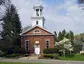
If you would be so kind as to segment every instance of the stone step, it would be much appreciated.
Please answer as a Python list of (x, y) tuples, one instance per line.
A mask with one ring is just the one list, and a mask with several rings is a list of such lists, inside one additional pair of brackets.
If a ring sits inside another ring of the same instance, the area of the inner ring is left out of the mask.
[(34, 60), (38, 59), (38, 56), (26, 56), (28, 57), (22, 57), (18, 59), (20, 60)]
[(38, 59), (38, 56), (29, 56), (29, 59), (33, 60)]

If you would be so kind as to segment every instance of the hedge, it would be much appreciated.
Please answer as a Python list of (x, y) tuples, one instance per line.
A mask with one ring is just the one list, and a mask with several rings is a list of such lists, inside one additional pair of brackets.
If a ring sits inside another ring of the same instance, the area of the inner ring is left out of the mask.
[(59, 59), (59, 55), (57, 54), (44, 54), (44, 58), (48, 58), (55, 59)]
[(21, 54), (9, 54), (4, 57), (8, 58), (13, 58), (21, 56)]
[(58, 52), (59, 51), (55, 48), (48, 48), (44, 49), (43, 53), (46, 54), (53, 54)]

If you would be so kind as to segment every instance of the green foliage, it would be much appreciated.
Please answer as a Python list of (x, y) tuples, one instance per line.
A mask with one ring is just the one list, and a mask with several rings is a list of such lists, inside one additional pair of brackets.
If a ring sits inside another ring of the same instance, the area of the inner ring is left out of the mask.
[(74, 53), (79, 53), (82, 49), (82, 45), (80, 44), (74, 44)]
[(63, 40), (63, 36), (61, 32), (59, 32), (58, 37), (59, 42), (60, 41)]
[(12, 52), (15, 54), (25, 54), (26, 52), (27, 51), (23, 48), (18, 47), (14, 47), (13, 49), (12, 47)]
[(74, 33), (72, 31), (66, 32), (65, 28), (61, 33), (60, 31), (58, 35), (58, 39), (59, 41), (63, 40), (64, 36), (65, 37), (71, 40), (72, 45), (75, 45), (73, 44), (74, 42)]
[(81, 55), (84, 55), (84, 53), (81, 53)]
[(17, 56), (24, 55), (26, 53), (25, 49), (18, 47), (14, 48), (16, 47), (12, 48), (11, 47), (8, 51), (7, 49), (7, 53), (6, 51), (4, 52), (0, 52), (0, 57), (5, 57), (9, 58), (10, 56), (10, 58), (15, 57), (19, 57)]
[(73, 46), (74, 46), (74, 34), (71, 30), (70, 32), (70, 39)]
[(13, 58), (21, 56), (21, 54), (10, 54), (5, 56), (5, 57), (9, 58)]
[[(6, 12), (6, 15), (3, 20), (3, 24), (2, 27), (3, 25), (3, 30), (1, 35), (3, 39), (3, 44), (4, 44), (2, 49), (8, 51), (8, 49), (9, 49), (15, 46), (19, 46), (20, 44), (20, 35), (19, 35), (21, 32), (21, 23), (19, 19), (19, 17), (16, 10), (15, 6), (11, 5), (10, 9), (8, 8)], [(5, 45), (7, 46), (4, 46)]]
[(74, 51), (75, 53), (79, 53), (82, 49), (82, 47), (84, 43), (84, 33), (82, 33), (78, 35), (75, 35), (74, 40)]
[[(58, 37), (58, 39), (60, 43), (59, 42), (56, 46), (56, 48), (60, 51), (58, 52), (61, 57), (63, 54), (63, 50), (66, 48), (65, 52), (68, 52), (64, 54), (66, 55), (70, 55), (70, 48), (72, 48), (73, 49), (75, 45), (74, 44), (74, 33), (72, 31), (66, 32), (65, 28), (63, 31), (59, 32)], [(62, 42), (64, 38), (68, 39), (70, 40), (64, 43)], [(68, 47), (64, 47), (64, 45), (66, 46)]]
[(48, 58), (55, 59), (59, 59), (59, 58), (58, 54), (44, 54), (44, 58)]
[(63, 56), (59, 58), (62, 60), (67, 60), (78, 61), (84, 61), (84, 55), (76, 54), (74, 56), (70, 56), (64, 57)]
[(26, 62), (28, 63), (24, 62), (0, 62), (0, 64), (45, 64), (43, 63), (30, 63)]
[(57, 34), (55, 30), (54, 33), (55, 35), (54, 36), (55, 42), (58, 42)]
[(3, 57), (7, 54), (1, 51), (0, 53), (0, 57)]
[(46, 54), (53, 54), (58, 52), (59, 51), (55, 48), (48, 48), (44, 49), (43, 53)]
[(65, 29), (62, 31), (63, 39), (66, 35), (66, 31)]
[(68, 32), (65, 37), (69, 39), (70, 39), (70, 34)]

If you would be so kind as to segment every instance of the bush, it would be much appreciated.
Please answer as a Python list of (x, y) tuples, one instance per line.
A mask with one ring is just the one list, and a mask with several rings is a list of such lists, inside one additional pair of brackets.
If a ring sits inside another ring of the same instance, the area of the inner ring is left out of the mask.
[(0, 57), (3, 57), (7, 54), (1, 51), (0, 52)]
[(84, 55), (84, 51), (80, 51), (80, 54), (83, 55)]
[(46, 54), (53, 54), (58, 52), (59, 51), (55, 48), (48, 48), (44, 49), (43, 53)]
[(9, 49), (8, 54), (25, 54), (26, 52), (24, 48), (17, 47), (13, 47)]
[(58, 54), (44, 54), (44, 58), (48, 58), (55, 59), (59, 59), (59, 58)]
[(9, 54), (4, 57), (10, 58), (13, 58), (21, 56), (21, 54)]

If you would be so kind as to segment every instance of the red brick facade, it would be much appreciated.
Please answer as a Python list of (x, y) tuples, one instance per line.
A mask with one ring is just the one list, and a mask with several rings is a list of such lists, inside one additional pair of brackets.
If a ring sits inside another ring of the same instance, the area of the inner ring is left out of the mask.
[[(40, 54), (43, 53), (43, 50), (46, 48), (46, 41), (48, 40), (51, 43), (49, 44), (49, 48), (53, 48), (54, 47), (54, 43), (56, 42), (54, 41), (54, 35), (46, 30), (44, 30), (43, 28), (40, 28), (40, 27), (35, 27), (35, 28), (33, 28), (30, 30), (22, 34), (21, 36), (21, 47), (24, 48), (26, 47), (25, 41), (28, 40), (29, 41), (28, 50), (31, 51), (31, 53), (34, 53), (34, 47), (35, 45), (39, 45), (40, 46)], [(38, 30), (40, 31), (38, 32)], [(36, 43), (36, 42), (38, 42)], [(36, 30), (37, 30), (37, 31)], [(36, 31), (36, 32), (35, 31)]]

